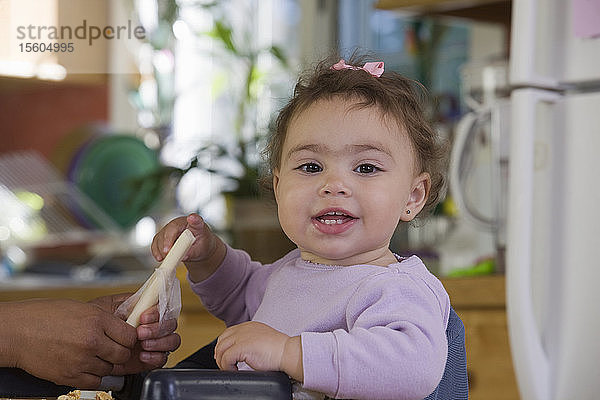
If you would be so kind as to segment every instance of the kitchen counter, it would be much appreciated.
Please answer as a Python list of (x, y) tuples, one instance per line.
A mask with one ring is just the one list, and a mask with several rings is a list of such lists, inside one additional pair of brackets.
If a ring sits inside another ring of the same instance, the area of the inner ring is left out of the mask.
[(97, 278), (91, 279), (48, 275), (30, 274), (23, 274), (0, 282), (0, 299), (5, 299), (17, 293), (23, 293), (48, 290), (62, 290), (72, 288), (83, 289), (104, 288), (128, 286), (135, 286), (145, 281), (153, 271), (148, 271), (139, 271), (134, 273), (122, 274), (112, 277)]
[(459, 278), (445, 278), (441, 279), (444, 286), (449, 295), (452, 304), (454, 308), (463, 310), (468, 309), (505, 309), (505, 279), (504, 275), (489, 275), (483, 276)]

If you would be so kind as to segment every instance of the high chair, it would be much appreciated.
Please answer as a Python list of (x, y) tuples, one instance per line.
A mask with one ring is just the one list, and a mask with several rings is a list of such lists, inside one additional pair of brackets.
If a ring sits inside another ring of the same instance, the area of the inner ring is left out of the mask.
[[(161, 369), (150, 372), (144, 381), (140, 400), (171, 400), (232, 399), (291, 399), (291, 384), (289, 379), (284, 373), (276, 372), (241, 371), (237, 372), (214, 371), (218, 368), (214, 359), (215, 340), (176, 365), (175, 369)], [(446, 333), (448, 344), (448, 352), (446, 366), (441, 380), (436, 389), (424, 400), (459, 400), (468, 399), (468, 386), (464, 324), (451, 306)]]

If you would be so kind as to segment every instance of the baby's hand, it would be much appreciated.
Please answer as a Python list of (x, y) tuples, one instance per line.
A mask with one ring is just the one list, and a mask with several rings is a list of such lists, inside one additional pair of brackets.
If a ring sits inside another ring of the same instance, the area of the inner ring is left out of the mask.
[(226, 246), (209, 228), (198, 214), (193, 213), (185, 217), (179, 217), (172, 220), (155, 235), (151, 247), (151, 252), (157, 261), (162, 261), (173, 245), (175, 241), (186, 228), (190, 230), (196, 239), (184, 257), (183, 260), (189, 272), (190, 279), (194, 282), (198, 282), (203, 280), (210, 276), (218, 267), (225, 257), (226, 251)]
[(277, 371), (281, 369), (286, 343), (290, 337), (262, 323), (251, 321), (230, 327), (224, 331), (218, 339), (215, 349), (215, 359), (220, 369), (233, 371), (237, 369), (236, 363), (243, 361), (255, 370), (266, 371)]
[(158, 232), (154, 237), (151, 247), (152, 254), (157, 261), (162, 261), (165, 257), (180, 234), (187, 228), (192, 232), (196, 240), (184, 257), (182, 261), (202, 261), (214, 251), (215, 243), (215, 239), (213, 234), (200, 216), (194, 213), (186, 217), (184, 216), (173, 219)]

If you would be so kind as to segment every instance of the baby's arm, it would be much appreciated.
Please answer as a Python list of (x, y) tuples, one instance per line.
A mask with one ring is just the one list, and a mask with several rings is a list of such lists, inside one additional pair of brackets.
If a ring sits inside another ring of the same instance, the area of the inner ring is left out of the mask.
[(177, 218), (171, 221), (155, 235), (151, 247), (152, 254), (158, 261), (162, 261), (172, 246), (175, 241), (186, 228), (190, 230), (196, 239), (194, 243), (183, 260), (188, 270), (190, 279), (194, 282), (199, 282), (204, 280), (210, 276), (219, 266), (225, 257), (226, 251), (226, 247), (220, 238), (213, 233), (198, 214), (190, 214), (189, 216)]
[(376, 399), (398, 398), (411, 399), (422, 399), (431, 393), (440, 381), (446, 361), (447, 345), (445, 333), (446, 325), (446, 312), (449, 305), (445, 293), (435, 293), (421, 281), (398, 274), (393, 280), (387, 273), (362, 285), (344, 311), (349, 329), (336, 329), (331, 332), (305, 332), (301, 334), (304, 372), (304, 387), (337, 398)]
[(256, 311), (264, 293), (264, 286), (271, 269), (251, 260), (247, 253), (226, 246), (220, 238), (211, 231), (198, 214), (191, 214), (186, 217), (180, 217), (171, 221), (155, 235), (151, 248), (152, 253), (159, 262), (163, 259), (177, 238), (185, 229), (189, 229), (196, 239), (187, 253), (183, 260), (188, 272), (192, 290), (197, 294), (208, 311), (225, 322), (229, 326), (249, 321)]

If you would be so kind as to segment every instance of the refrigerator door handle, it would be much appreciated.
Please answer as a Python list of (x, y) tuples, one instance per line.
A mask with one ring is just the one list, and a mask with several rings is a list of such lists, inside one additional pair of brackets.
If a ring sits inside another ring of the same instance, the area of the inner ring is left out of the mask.
[(510, 83), (513, 85), (519, 85), (525, 82), (529, 82), (530, 77), (535, 76), (534, 60), (532, 60), (532, 54), (535, 54), (536, 42), (536, 30), (537, 24), (536, 15), (537, 5), (535, 1), (515, 1), (512, 5), (512, 13), (511, 46), (510, 73)]
[(486, 231), (491, 230), (493, 221), (486, 220), (481, 216), (475, 214), (467, 204), (465, 183), (463, 181), (461, 166), (465, 151), (468, 147), (468, 143), (473, 140), (474, 129), (477, 129), (480, 122), (489, 117), (491, 110), (487, 107), (482, 107), (481, 109), (465, 114), (458, 123), (455, 130), (455, 136), (450, 158), (449, 175), (449, 187), (458, 209), (462, 213), (464, 213), (465, 218), (475, 225)]
[(513, 91), (511, 98), (511, 129), (509, 171), (509, 195), (507, 229), (507, 266), (506, 271), (507, 293), (507, 310), (512, 357), (522, 399), (535, 400), (547, 400), (552, 398), (550, 391), (550, 368), (548, 357), (543, 348), (541, 334), (536, 324), (532, 294), (532, 257), (533, 233), (534, 166), (536, 119), (536, 107), (541, 103), (555, 103), (561, 96), (552, 92), (534, 89), (521, 89)]
[(540, 0), (512, 1), (511, 47), (509, 76), (510, 84), (514, 87), (535, 87), (553, 89), (558, 88), (559, 81), (548, 71), (541, 71), (539, 67), (544, 65), (548, 59), (548, 54), (539, 54), (539, 49), (546, 45), (537, 42), (551, 41), (550, 35), (554, 32), (548, 30), (552, 27), (540, 17), (546, 7), (556, 7), (556, 4), (549, 5), (547, 1)]

